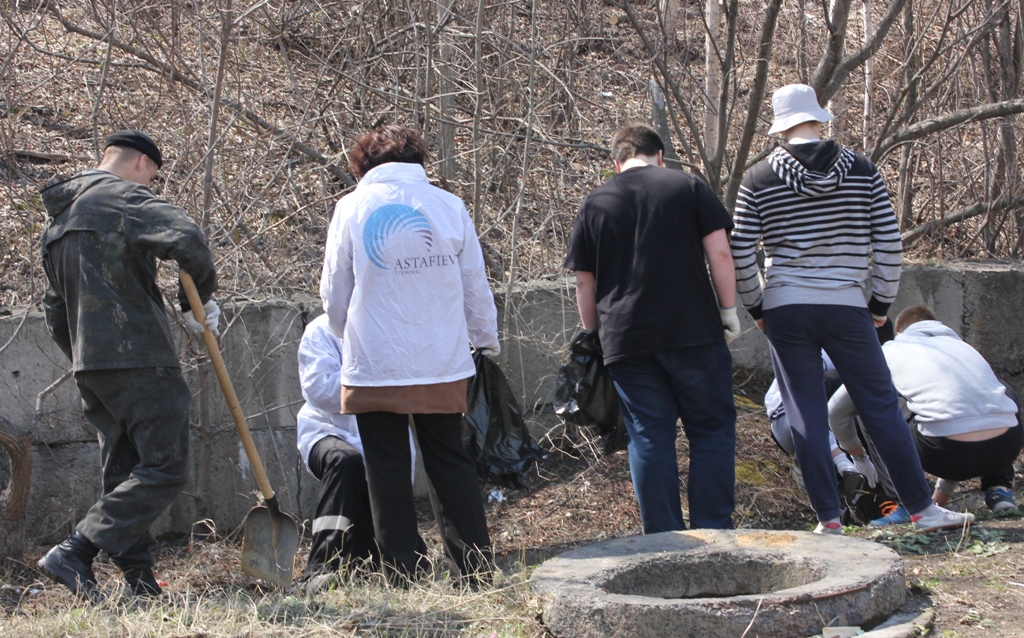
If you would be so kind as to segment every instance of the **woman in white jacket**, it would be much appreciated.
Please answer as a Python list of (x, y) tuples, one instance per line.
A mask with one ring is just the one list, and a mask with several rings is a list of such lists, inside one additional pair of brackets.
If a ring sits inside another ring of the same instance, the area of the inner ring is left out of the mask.
[(424, 168), (428, 149), (416, 130), (393, 125), (377, 128), (359, 139), (350, 154), (350, 169), (361, 179), (355, 190), (338, 202), (328, 235), (320, 293), (331, 329), (343, 340), (341, 413), (355, 414), (363, 448), (375, 535), (385, 563), (410, 576), (424, 567), (423, 543), (418, 534), (412, 492), (407, 473), (410, 461), (406, 435), (411, 414), (431, 489), (431, 498), (446, 553), (462, 574), (472, 574), (488, 563), (490, 545), (475, 465), (461, 446), (461, 421), (466, 408), (467, 381), (475, 372), (470, 345), (492, 356), (499, 353), (495, 304), (487, 283), (482, 253), (476, 231), (461, 199), (429, 184)]

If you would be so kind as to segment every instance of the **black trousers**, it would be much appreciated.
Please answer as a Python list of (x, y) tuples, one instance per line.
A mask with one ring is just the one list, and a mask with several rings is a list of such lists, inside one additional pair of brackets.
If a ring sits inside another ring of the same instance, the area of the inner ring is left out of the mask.
[[(327, 570), (338, 570), (351, 562), (366, 559), (377, 562), (380, 556), (374, 539), (373, 522), (363, 460), (357, 449), (338, 437), (327, 436), (316, 443), (309, 454), (309, 469), (321, 483), (315, 515), (312, 525), (312, 544), (306, 570), (307, 575)], [(411, 475), (407, 471), (406, 480)]]
[[(474, 463), (463, 449), (461, 436), (462, 414), (417, 414), (413, 416), (416, 434), (428, 479), (428, 490), (446, 554), (460, 574), (470, 575), (485, 567), (491, 560), (489, 539), (479, 482)], [(364, 459), (375, 534), (384, 562), (404, 574), (411, 575), (425, 566), (424, 543), (418, 532), (410, 474), (411, 456), (408, 441), (408, 416), (385, 412), (357, 414), (357, 422), (364, 449)]]
[(962, 481), (980, 477), (982, 492), (994, 486), (1012, 488), (1015, 473), (1013, 465), (1022, 448), (1022, 427), (1019, 423), (998, 437), (982, 441), (969, 442), (952, 440), (945, 437), (933, 437), (922, 435), (917, 428), (915, 420), (911, 419), (912, 433), (924, 470), (940, 478), (955, 481)]
[(188, 410), (192, 394), (178, 368), (136, 368), (132, 369), (85, 371), (74, 374), (80, 392), (85, 416), (98, 432), (102, 466), (102, 496), (88, 511), (76, 528), (79, 532), (109, 554), (112, 561), (123, 570), (151, 568), (155, 562), (151, 549), (154, 542), (147, 529), (173, 501), (185, 486), (187, 479), (189, 436)]
[(1021, 451), (1024, 440), (1024, 422), (1020, 408), (1021, 403), (1012, 387), (1000, 378), (999, 382), (1004, 385), (1006, 394), (1017, 406), (1017, 425), (999, 436), (988, 440), (972, 442), (958, 441), (942, 437), (929, 437), (921, 434), (913, 416), (908, 421), (924, 470), (940, 478), (952, 481), (962, 481), (980, 477), (982, 492), (992, 487), (1006, 487), (1012, 489), (1015, 472), (1013, 464)]

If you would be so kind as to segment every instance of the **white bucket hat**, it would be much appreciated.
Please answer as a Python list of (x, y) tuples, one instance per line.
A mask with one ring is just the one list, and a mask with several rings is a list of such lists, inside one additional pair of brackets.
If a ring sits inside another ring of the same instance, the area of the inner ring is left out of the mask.
[(774, 120), (768, 133), (772, 134), (784, 131), (804, 122), (813, 121), (824, 123), (833, 120), (834, 116), (819, 106), (814, 89), (810, 86), (802, 84), (790, 84), (777, 89), (772, 96), (772, 102), (774, 114)]

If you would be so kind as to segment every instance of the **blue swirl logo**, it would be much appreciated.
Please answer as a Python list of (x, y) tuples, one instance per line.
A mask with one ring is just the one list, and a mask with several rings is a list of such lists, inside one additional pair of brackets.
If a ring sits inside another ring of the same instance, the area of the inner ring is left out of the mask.
[(383, 259), (383, 253), (390, 237), (399, 231), (413, 232), (428, 249), (432, 249), (434, 241), (432, 229), (429, 222), (421, 212), (409, 206), (398, 204), (389, 204), (376, 209), (369, 216), (364, 226), (363, 233), (364, 248), (370, 261), (376, 266), (383, 269), (388, 268)]

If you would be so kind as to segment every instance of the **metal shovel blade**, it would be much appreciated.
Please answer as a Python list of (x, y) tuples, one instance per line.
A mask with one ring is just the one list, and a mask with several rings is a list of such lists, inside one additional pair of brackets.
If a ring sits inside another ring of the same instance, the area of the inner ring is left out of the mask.
[(243, 525), (243, 542), (240, 560), (243, 571), (249, 575), (281, 587), (288, 587), (292, 580), (293, 564), (298, 542), (298, 530), (295, 521), (276, 507), (276, 502), (270, 502), (267, 507), (258, 506), (251, 509), (246, 516)]

